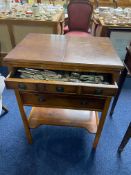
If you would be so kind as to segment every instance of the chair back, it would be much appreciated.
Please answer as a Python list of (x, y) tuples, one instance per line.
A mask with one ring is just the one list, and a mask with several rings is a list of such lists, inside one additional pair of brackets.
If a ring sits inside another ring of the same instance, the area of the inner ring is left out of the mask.
[(88, 32), (89, 24), (90, 26), (90, 21), (93, 10), (93, 8), (91, 4), (87, 1), (88, 2), (84, 1), (73, 1), (69, 3), (67, 8), (68, 16), (68, 23), (69, 31), (81, 31)]

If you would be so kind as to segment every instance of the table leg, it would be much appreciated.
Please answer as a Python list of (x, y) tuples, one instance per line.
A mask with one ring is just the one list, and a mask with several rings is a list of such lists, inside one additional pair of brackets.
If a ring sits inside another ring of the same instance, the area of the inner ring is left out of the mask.
[(26, 135), (29, 143), (31, 144), (32, 142), (32, 138), (30, 130), (28, 121), (26, 115), (25, 110), (24, 112), (24, 107), (21, 99), (20, 94), (18, 90), (15, 90), (15, 94), (16, 94), (17, 101), (21, 115), (25, 129)]
[(96, 135), (94, 140), (93, 147), (94, 148), (96, 148), (99, 141), (100, 136), (103, 128), (106, 117), (110, 103), (111, 99), (111, 97), (108, 97), (106, 100), (103, 111), (102, 112), (98, 127)]
[(120, 94), (125, 81), (127, 74), (127, 70), (125, 67), (124, 69), (121, 73), (120, 78), (118, 84), (118, 90), (116, 96), (114, 98), (110, 112), (110, 116), (112, 116), (116, 105)]
[(131, 123), (130, 123), (126, 132), (120, 145), (118, 149), (118, 152), (121, 153), (128, 142), (131, 137)]
[(101, 25), (99, 26), (101, 26), (101, 30), (100, 35), (102, 37), (109, 37), (108, 34), (108, 27)]
[(6, 114), (8, 111), (7, 106), (6, 108), (3, 104), (2, 107), (2, 108), (5, 112)]

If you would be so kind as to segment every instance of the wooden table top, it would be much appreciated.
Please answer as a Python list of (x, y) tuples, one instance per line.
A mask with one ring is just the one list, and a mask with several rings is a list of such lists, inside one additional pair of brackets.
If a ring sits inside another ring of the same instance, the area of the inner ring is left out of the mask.
[(66, 68), (74, 69), (76, 72), (78, 68), (85, 69), (92, 69), (92, 71), (97, 69), (98, 70), (106, 69), (115, 70), (119, 70), (123, 68), (123, 65), (121, 61), (113, 47), (109, 38), (103, 37), (105, 38), (99, 37), (73, 37), (58, 35), (36, 34), (31, 33), (24, 38), (4, 59), (4, 63), (9, 66), (18, 67), (32, 67), (47, 68), (52, 67), (52, 66), (62, 70)]

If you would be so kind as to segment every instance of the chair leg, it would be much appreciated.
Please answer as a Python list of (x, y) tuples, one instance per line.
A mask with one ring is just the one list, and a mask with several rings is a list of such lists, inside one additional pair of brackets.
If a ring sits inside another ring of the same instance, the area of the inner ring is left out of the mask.
[(126, 132), (120, 145), (118, 149), (119, 154), (121, 152), (122, 152), (125, 146), (128, 142), (131, 137), (131, 123), (130, 123)]
[(2, 108), (7, 114), (8, 110), (7, 107), (6, 108), (3, 104), (2, 107)]
[(122, 89), (124, 83), (127, 75), (127, 70), (125, 67), (124, 69), (121, 73), (120, 78), (118, 84), (118, 88), (119, 86), (116, 96), (114, 98), (110, 112), (110, 116), (112, 116), (117, 102)]
[(7, 106), (6, 108), (3, 104), (2, 106), (2, 110), (5, 111), (1, 113), (0, 117), (1, 117), (8, 113), (8, 111)]

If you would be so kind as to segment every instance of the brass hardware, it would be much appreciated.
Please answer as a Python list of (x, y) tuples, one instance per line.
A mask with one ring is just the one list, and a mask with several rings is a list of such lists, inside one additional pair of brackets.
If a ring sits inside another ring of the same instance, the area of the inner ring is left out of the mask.
[(21, 90), (26, 90), (27, 88), (25, 84), (20, 83), (19, 85), (18, 83), (18, 88)]
[(64, 87), (58, 86), (60, 87), (56, 87), (56, 92), (60, 92), (63, 93), (64, 91)]
[(41, 91), (39, 92), (47, 91), (46, 86), (47, 85), (41, 84), (37, 84), (36, 86), (36, 90)]
[(95, 90), (95, 94), (98, 95), (99, 95), (103, 94), (103, 90), (99, 88), (98, 88)]
[(83, 100), (79, 103), (82, 105), (87, 105), (88, 103), (88, 101), (87, 100)]
[(45, 97), (43, 96), (39, 96), (39, 100), (38, 98), (39, 102), (44, 102), (45, 101)]

